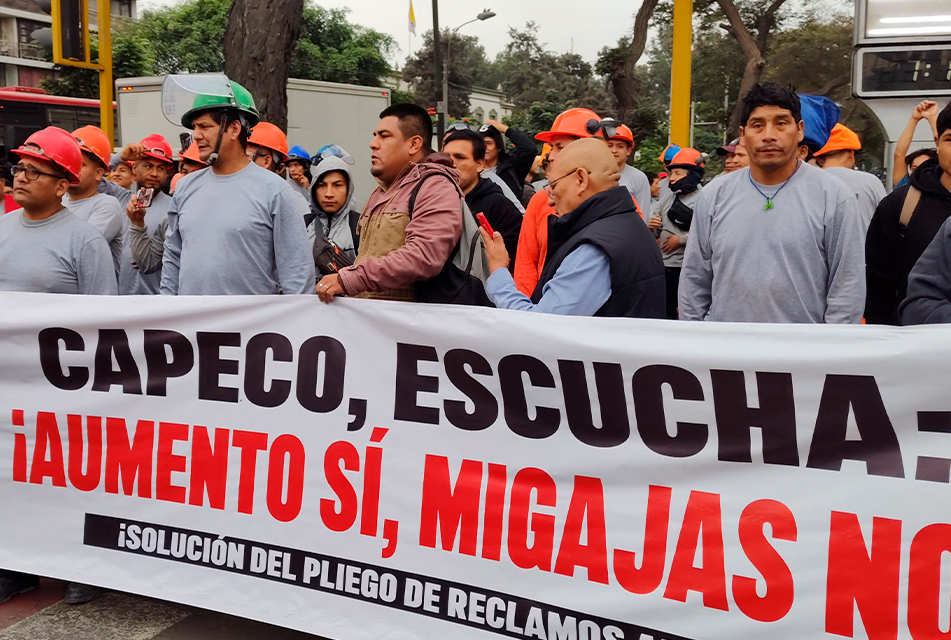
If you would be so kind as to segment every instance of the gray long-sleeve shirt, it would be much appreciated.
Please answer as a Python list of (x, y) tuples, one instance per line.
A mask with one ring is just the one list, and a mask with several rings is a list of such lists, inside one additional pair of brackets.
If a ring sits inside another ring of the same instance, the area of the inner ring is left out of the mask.
[(63, 203), (72, 213), (98, 230), (103, 236), (109, 245), (113, 258), (116, 277), (118, 277), (121, 263), (123, 239), (123, 221), (125, 214), (119, 202), (115, 197), (100, 192), (90, 197), (79, 200), (69, 200), (68, 196), (63, 198)]
[(64, 208), (54, 216), (38, 221), (30, 220), (19, 210), (0, 217), (0, 290), (46, 293), (114, 295), (118, 292), (113, 262), (109, 246), (99, 231)]
[(863, 222), (863, 232), (866, 232), (877, 207), (881, 200), (887, 195), (882, 182), (872, 174), (843, 167), (831, 167), (824, 170), (842, 180), (855, 194), (857, 203), (857, 210)]
[(907, 294), (899, 309), (902, 325), (951, 323), (951, 223), (951, 217), (943, 223), (929, 246), (923, 253), (909, 274), (908, 281)]
[(640, 208), (645, 219), (649, 219), (652, 207), (651, 189), (650, 182), (645, 174), (637, 168), (626, 164), (621, 173), (619, 185), (627, 188), (634, 198)]
[[(123, 295), (156, 295), (160, 293), (161, 277), (161, 263), (164, 250), (163, 244), (167, 225), (167, 213), (172, 201), (171, 197), (156, 189), (150, 206), (145, 210), (145, 227), (134, 227), (126, 215), (125, 234), (119, 280), (119, 292)], [(152, 237), (160, 234), (161, 238), (157, 257), (149, 251)], [(145, 256), (141, 255), (143, 240), (146, 252)], [(138, 268), (131, 266), (134, 260)]]
[(748, 167), (711, 182), (701, 193), (694, 212), (680, 283), (679, 304), (682, 319), (731, 322), (854, 323), (861, 322), (865, 296), (864, 236), (854, 194), (841, 181), (812, 166), (803, 164), (779, 192), (780, 185), (757, 185), (764, 194), (773, 198), (773, 208), (765, 210), (766, 199), (752, 184)]
[(208, 295), (315, 294), (315, 271), (310, 244), (307, 239), (300, 199), (286, 182), (276, 174), (251, 163), (243, 169), (231, 175), (218, 175), (212, 170), (200, 171), (188, 175), (179, 182), (168, 213), (168, 231), (165, 241), (161, 286), (162, 295)]

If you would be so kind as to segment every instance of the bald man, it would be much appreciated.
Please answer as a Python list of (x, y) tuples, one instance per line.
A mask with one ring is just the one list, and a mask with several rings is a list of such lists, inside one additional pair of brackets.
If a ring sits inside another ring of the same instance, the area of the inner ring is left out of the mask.
[(506, 309), (583, 316), (665, 318), (665, 275), (661, 251), (639, 214), (628, 190), (618, 185), (620, 174), (613, 155), (600, 139), (589, 138), (575, 141), (566, 146), (551, 164), (549, 184), (545, 188), (555, 213), (548, 220), (548, 253), (543, 271), (531, 298), (519, 292), (508, 270), (509, 259), (502, 236), (496, 231), (492, 237), (482, 229), (491, 274), (487, 282), (489, 296), (497, 307)]

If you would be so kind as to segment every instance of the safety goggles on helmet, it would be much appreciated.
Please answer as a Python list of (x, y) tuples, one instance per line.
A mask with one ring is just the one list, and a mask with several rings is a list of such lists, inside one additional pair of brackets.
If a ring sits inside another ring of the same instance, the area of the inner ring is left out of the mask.
[(599, 131), (603, 131), (605, 139), (610, 139), (617, 136), (618, 130), (622, 123), (618, 122), (612, 118), (608, 117), (599, 120), (591, 119), (586, 122), (586, 130), (589, 135), (593, 136), (597, 135)]
[(354, 158), (338, 144), (330, 144), (323, 147), (315, 154), (314, 163), (315, 165), (325, 158), (335, 157), (339, 158), (349, 165), (353, 165), (355, 162)]
[(450, 124), (446, 126), (447, 133), (451, 131), (468, 131), (479, 132), (484, 130), (484, 125), (482, 128), (478, 128), (470, 123), (459, 121)]

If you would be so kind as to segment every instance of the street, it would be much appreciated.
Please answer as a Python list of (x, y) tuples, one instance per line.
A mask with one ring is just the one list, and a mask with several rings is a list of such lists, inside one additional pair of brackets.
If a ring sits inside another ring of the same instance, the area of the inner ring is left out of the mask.
[(0, 640), (220, 640), (224, 638), (231, 640), (321, 640), (320, 637), (236, 617), (120, 592), (106, 591), (87, 604), (75, 606), (61, 603), (65, 582), (43, 578), (40, 588), (0, 605)]

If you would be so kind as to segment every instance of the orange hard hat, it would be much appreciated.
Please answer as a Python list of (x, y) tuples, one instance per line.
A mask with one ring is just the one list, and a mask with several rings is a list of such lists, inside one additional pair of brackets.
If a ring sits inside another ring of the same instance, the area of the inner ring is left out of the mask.
[(848, 150), (860, 151), (862, 147), (858, 137), (853, 131), (841, 124), (836, 124), (832, 130), (828, 141), (825, 146), (815, 153), (814, 155), (818, 156), (839, 151)]
[(180, 155), (180, 159), (196, 163), (205, 164), (201, 159), (197, 143), (192, 142), (190, 146)]
[[(606, 139), (615, 140), (622, 140), (632, 144), (634, 143), (634, 138), (632, 130), (627, 126), (623, 124), (619, 124), (614, 135)], [(601, 135), (605, 137), (607, 136), (607, 132), (602, 127)]]
[(281, 157), (283, 162), (288, 160), (288, 144), (286, 136), (283, 131), (274, 124), (262, 121), (254, 126), (248, 139), (248, 143), (256, 146), (263, 147), (278, 153)]
[(667, 166), (668, 169), (679, 168), (692, 169), (705, 167), (704, 158), (700, 152), (692, 148), (684, 148), (675, 154), (671, 161)]
[(101, 162), (104, 167), (109, 168), (112, 149), (112, 145), (105, 133), (98, 127), (91, 125), (87, 125), (72, 132), (73, 137), (75, 138), (82, 151), (88, 152)]
[(170, 192), (174, 193), (178, 183), (184, 176), (180, 173), (176, 173), (173, 177), (170, 183)]
[(550, 131), (538, 133), (535, 137), (536, 140), (550, 143), (555, 136), (562, 135), (572, 136), (578, 138), (587, 138), (592, 136), (587, 129), (587, 123), (591, 120), (600, 121), (600, 117), (591, 110), (583, 108), (572, 108), (563, 112), (556, 117)]
[(22, 146), (10, 154), (20, 157), (27, 157), (51, 163), (64, 171), (70, 184), (79, 184), (82, 159), (80, 147), (73, 136), (64, 130), (51, 126), (36, 132), (29, 136)]

